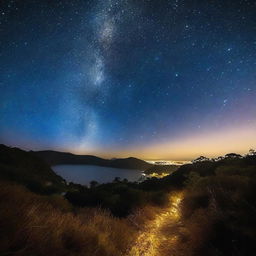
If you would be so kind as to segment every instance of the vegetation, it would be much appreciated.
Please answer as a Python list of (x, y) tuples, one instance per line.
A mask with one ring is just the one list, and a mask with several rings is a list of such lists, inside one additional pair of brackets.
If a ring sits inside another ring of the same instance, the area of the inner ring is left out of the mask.
[[(173, 255), (177, 256), (190, 255), (213, 255), (235, 255), (239, 256), (250, 255), (255, 255), (256, 231), (256, 220), (255, 222), (256, 204), (255, 198), (256, 192), (256, 154), (251, 154), (244, 157), (231, 155), (230, 154), (217, 161), (208, 159), (194, 164), (182, 167), (183, 177), (184, 181), (183, 198), (181, 205), (181, 220), (176, 226), (176, 234), (178, 238), (175, 247), (166, 244), (162, 255)], [(168, 229), (168, 222), (165, 232), (167, 236), (172, 234), (174, 229)]]
[(163, 191), (159, 190), (153, 191), (144, 190), (140, 184), (136, 183), (132, 183), (125, 181), (114, 181), (114, 182), (105, 184), (97, 185), (93, 183), (94, 185), (89, 188), (84, 186), (80, 186), (72, 185), (74, 189), (67, 192), (65, 198), (74, 205), (78, 207), (82, 207), (89, 206), (104, 208), (110, 210), (112, 214), (118, 217), (124, 217), (132, 213), (136, 209), (143, 207), (149, 204), (154, 205), (162, 206), (167, 203), (167, 194)]
[[(31, 152), (25, 152), (19, 149), (0, 146), (0, 209), (6, 209), (0, 212), (0, 255), (129, 255), (158, 255), (165, 256), (169, 255), (180, 256), (224, 256), (229, 255), (242, 256), (246, 255), (251, 256), (255, 254), (256, 234), (256, 223), (255, 218), (256, 210), (256, 153), (252, 149), (246, 157), (233, 153), (214, 159), (200, 157), (191, 164), (184, 165), (170, 175), (160, 179), (152, 178), (140, 183), (134, 183), (116, 178), (112, 183), (104, 184), (92, 182), (90, 188), (77, 184), (67, 184), (62, 178), (55, 174), (47, 164)], [(170, 205), (170, 195), (180, 195), (175, 197), (179, 202), (179, 206), (175, 201)]]
[(61, 197), (52, 201), (50, 196), (42, 196), (34, 194), (23, 187), (7, 183), (0, 183), (0, 208), (5, 210), (0, 210), (0, 255), (43, 255), (78, 255), (89, 256), (93, 255), (98, 256), (107, 255), (105, 256), (123, 255), (127, 249), (127, 245), (134, 240), (135, 230), (129, 222), (125, 219), (118, 219), (111, 216), (108, 212), (94, 209), (78, 209), (74, 212), (69, 211), (72, 207), (66, 200)]

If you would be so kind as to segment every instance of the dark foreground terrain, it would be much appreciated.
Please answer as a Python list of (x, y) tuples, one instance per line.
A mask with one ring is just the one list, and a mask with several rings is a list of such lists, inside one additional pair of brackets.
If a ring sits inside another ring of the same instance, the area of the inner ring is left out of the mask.
[(161, 179), (151, 178), (139, 184), (117, 179), (111, 183), (103, 184), (92, 182), (90, 188), (76, 184), (67, 184), (64, 179), (55, 174), (47, 163), (37, 155), (32, 152), (26, 152), (16, 148), (11, 148), (0, 145), (0, 255), (87, 255), (112, 256), (125, 255), (198, 256), (255, 255), (256, 241), (256, 155), (254, 151), (244, 157), (234, 154), (230, 154), (214, 160), (203, 158), (198, 159), (192, 164), (182, 166), (170, 175)]

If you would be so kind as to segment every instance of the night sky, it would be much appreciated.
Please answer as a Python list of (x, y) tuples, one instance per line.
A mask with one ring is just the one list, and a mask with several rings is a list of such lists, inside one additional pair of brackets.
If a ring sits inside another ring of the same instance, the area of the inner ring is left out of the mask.
[(51, 149), (111, 157), (137, 156), (146, 159), (191, 159), (200, 155), (213, 156), (230, 152), (243, 153), (256, 146), (256, 1), (214, 0), (164, 0), (99, 0), (89, 1), (81, 0), (45, 1), (41, 0), (5, 1), (0, 3), (0, 142), (8, 145), (21, 147), (25, 149)]

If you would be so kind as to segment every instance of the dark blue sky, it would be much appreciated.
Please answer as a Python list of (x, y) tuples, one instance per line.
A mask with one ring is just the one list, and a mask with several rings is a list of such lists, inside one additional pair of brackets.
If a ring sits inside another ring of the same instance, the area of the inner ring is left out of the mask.
[(69, 151), (77, 153), (91, 153), (106, 156), (120, 156), (133, 155), (145, 158), (189, 159), (199, 154), (214, 155), (231, 151), (243, 152), (256, 145), (256, 8), (255, 1), (216, 0), (184, 1), (180, 0), (164, 1), (143, 0), (43, 1), (1, 1), (0, 26), (1, 53), (0, 58), (0, 105), (0, 142), (28, 149), (53, 149)]

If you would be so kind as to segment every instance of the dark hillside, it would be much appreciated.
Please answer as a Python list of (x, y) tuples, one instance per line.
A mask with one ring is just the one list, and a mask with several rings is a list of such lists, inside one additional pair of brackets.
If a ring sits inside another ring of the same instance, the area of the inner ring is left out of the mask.
[(41, 158), (50, 165), (69, 164), (76, 164), (81, 165), (79, 164), (92, 165), (97, 165), (104, 166), (108, 164), (108, 160), (100, 158), (95, 156), (89, 155), (75, 155), (71, 153), (62, 152), (47, 150), (48, 151), (43, 151), (31, 152), (36, 156)]
[(69, 153), (60, 152), (54, 151), (36, 151), (38, 152), (33, 152), (33, 154), (39, 157), (40, 157), (50, 165), (70, 164), (87, 165), (94, 165), (101, 166), (118, 168), (135, 169), (145, 170), (151, 167), (152, 165), (142, 160), (135, 158), (132, 157), (120, 159), (115, 159), (111, 160), (105, 159), (90, 155), (77, 155)]
[(64, 185), (65, 181), (52, 170), (48, 164), (43, 161), (43, 160), (32, 153), (24, 151), (20, 149), (16, 148), (11, 148), (4, 145), (0, 145), (0, 178), (3, 180), (7, 180), (15, 182), (22, 184), (26, 186), (32, 190), (38, 192), (47, 193), (51, 193), (63, 190)]
[(152, 166), (152, 165), (144, 161), (133, 157), (128, 157), (130, 158), (118, 159), (110, 160), (109, 165), (111, 167), (121, 168), (132, 169), (136, 169), (145, 170)]

